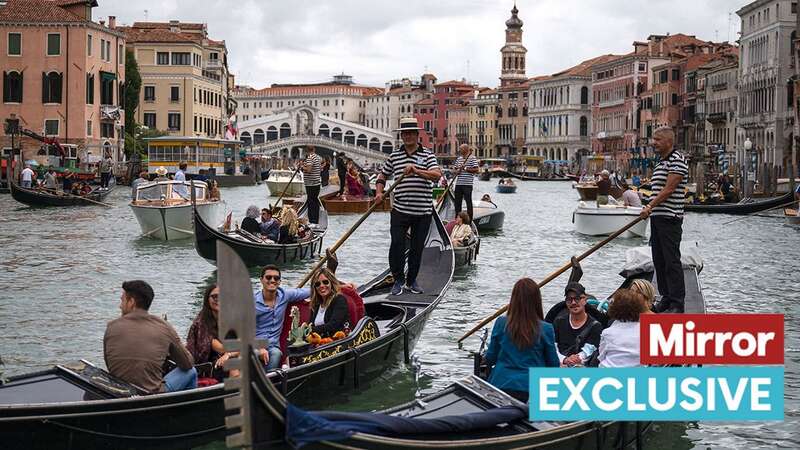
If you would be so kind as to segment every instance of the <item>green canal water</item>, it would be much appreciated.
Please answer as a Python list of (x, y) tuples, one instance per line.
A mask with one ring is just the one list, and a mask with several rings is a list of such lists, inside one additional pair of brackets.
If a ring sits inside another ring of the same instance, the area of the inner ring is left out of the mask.
[[(0, 195), (0, 356), (5, 363), (0, 369), (6, 377), (84, 358), (102, 365), (102, 339), (106, 322), (118, 316), (119, 287), (125, 279), (147, 279), (157, 292), (151, 312), (165, 315), (183, 337), (199, 308), (203, 289), (215, 276), (214, 267), (198, 256), (191, 240), (167, 243), (140, 238), (138, 225), (128, 205), (130, 191), (122, 186), (108, 197), (114, 208), (95, 207), (34, 209), (18, 204), (8, 195)], [(785, 422), (662, 423), (648, 437), (648, 447), (681, 449), (730, 448), (767, 449), (800, 447), (800, 265), (800, 230), (784, 225), (782, 219), (753, 217), (722, 226), (731, 216), (689, 214), (684, 221), (684, 241), (698, 241), (705, 264), (701, 277), (709, 313), (766, 312), (786, 314)], [(578, 197), (568, 182), (520, 182), (517, 194), (495, 195), (492, 182), (477, 182), (475, 197), (487, 191), (506, 212), (505, 230), (483, 238), (477, 265), (457, 272), (449, 291), (429, 322), (415, 350), (422, 363), (421, 389), (428, 394), (471, 372), (472, 364), (469, 351), (479, 348), (478, 337), (470, 338), (460, 350), (455, 340), (472, 325), (507, 302), (513, 282), (524, 275), (539, 280), (599, 240), (574, 233), (571, 219)], [(387, 265), (388, 214), (378, 212), (369, 218), (339, 252), (341, 279), (358, 283), (366, 281)], [(351, 410), (372, 410), (412, 400), (416, 388), (411, 370), (402, 365), (390, 368), (382, 379), (356, 393), (331, 395), (336, 400), (317, 406)], [(625, 250), (643, 244), (642, 240), (617, 240), (583, 262), (585, 287), (597, 296), (610, 294), (619, 284)], [(267, 206), (266, 187), (223, 188), (222, 197), (240, 219), (249, 204)], [(331, 244), (356, 220), (356, 216), (332, 216), (326, 241)], [(546, 308), (562, 299), (563, 278), (543, 288)], [(292, 285), (304, 275), (311, 264), (301, 263), (284, 269), (285, 284)]]

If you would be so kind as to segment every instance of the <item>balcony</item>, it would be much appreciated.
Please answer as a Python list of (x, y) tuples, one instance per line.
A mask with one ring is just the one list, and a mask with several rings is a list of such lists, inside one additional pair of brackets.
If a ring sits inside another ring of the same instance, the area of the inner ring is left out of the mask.
[(727, 113), (723, 112), (719, 112), (715, 113), (712, 113), (707, 115), (706, 120), (713, 123), (721, 123), (726, 121), (727, 119)]
[(727, 89), (728, 85), (728, 83), (727, 82), (723, 82), (721, 83), (717, 83), (712, 85), (711, 87), (713, 91), (719, 91)]
[(218, 69), (223, 67), (222, 64), (221, 60), (217, 59), (215, 60), (206, 60), (204, 63), (203, 68), (206, 69)]
[(599, 107), (603, 108), (604, 107), (610, 107), (614, 106), (623, 105), (625, 102), (625, 98), (621, 98), (619, 99), (604, 101), (599, 102)]

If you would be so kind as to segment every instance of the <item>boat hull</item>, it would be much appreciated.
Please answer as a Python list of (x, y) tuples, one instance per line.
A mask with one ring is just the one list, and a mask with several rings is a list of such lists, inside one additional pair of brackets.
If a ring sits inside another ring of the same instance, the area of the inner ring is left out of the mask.
[(792, 225), (800, 225), (800, 214), (798, 214), (798, 210), (790, 209), (786, 208), (784, 212), (785, 219), (787, 224)]
[[(191, 204), (171, 206), (151, 206), (130, 204), (144, 237), (165, 241), (186, 239), (194, 237), (194, 231), (192, 221), (192, 208)], [(224, 205), (220, 202), (212, 202), (197, 204), (198, 212), (206, 223), (214, 224), (221, 223), (224, 213)]]
[[(596, 208), (588, 207), (578, 207), (574, 212), (573, 218), (576, 232), (586, 235), (595, 236), (605, 236), (610, 235), (637, 218), (642, 208), (627, 208), (605, 207)], [(626, 238), (645, 237), (647, 232), (647, 225), (648, 219), (638, 223), (624, 232), (619, 237)]]
[(756, 213), (779, 207), (792, 201), (794, 193), (788, 193), (779, 197), (747, 203), (725, 204), (714, 205), (688, 204), (683, 207), (686, 212), (698, 212), (714, 214), (722, 214), (743, 215)]
[(503, 211), (495, 208), (474, 207), (473, 212), (474, 217), (473, 220), (479, 231), (495, 231), (503, 228), (504, 220), (505, 215)]
[[(363, 214), (370, 208), (373, 203), (372, 198), (352, 198), (346, 197), (344, 198), (334, 197), (327, 199), (322, 199), (325, 208), (329, 214), (336, 215), (359, 214)], [(373, 211), (378, 212), (386, 212), (391, 211), (391, 198), (385, 197), (381, 204)]]
[(102, 202), (105, 197), (113, 190), (113, 187), (101, 190), (97, 189), (84, 196), (64, 195), (51, 194), (33, 189), (24, 188), (18, 185), (14, 182), (10, 182), (9, 185), (12, 197), (17, 201), (32, 207), (73, 206), (96, 206), (98, 202)]

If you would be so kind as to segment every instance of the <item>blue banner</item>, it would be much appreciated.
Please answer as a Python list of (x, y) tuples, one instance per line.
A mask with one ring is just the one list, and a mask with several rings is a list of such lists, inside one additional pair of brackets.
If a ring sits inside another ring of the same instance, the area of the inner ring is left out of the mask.
[(784, 420), (784, 368), (780, 366), (714, 366), (705, 367), (566, 368), (530, 368), (530, 420), (543, 421), (608, 420), (643, 421), (750, 421)]

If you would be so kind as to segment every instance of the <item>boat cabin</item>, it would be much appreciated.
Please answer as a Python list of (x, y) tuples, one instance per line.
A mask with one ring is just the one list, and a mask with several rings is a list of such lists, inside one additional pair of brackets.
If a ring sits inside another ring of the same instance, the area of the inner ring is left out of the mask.
[(241, 141), (196, 137), (165, 136), (154, 138), (146, 138), (148, 162), (148, 172), (153, 173), (161, 166), (165, 167), (169, 173), (174, 173), (178, 170), (178, 166), (181, 161), (188, 163), (186, 173), (191, 174), (198, 174), (200, 169), (208, 169), (211, 174), (218, 175), (226, 174), (233, 175), (239, 165), (239, 160), (243, 156), (240, 152)]
[[(133, 202), (136, 205), (158, 204), (161, 205), (178, 204), (190, 201), (190, 191), (192, 183), (188, 182), (174, 181), (160, 181), (158, 182), (145, 183), (137, 187), (136, 193), (136, 197)], [(196, 199), (199, 202), (207, 201), (211, 200), (208, 193), (208, 186), (205, 182), (193, 181)]]

